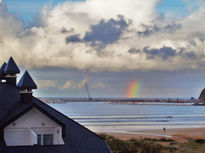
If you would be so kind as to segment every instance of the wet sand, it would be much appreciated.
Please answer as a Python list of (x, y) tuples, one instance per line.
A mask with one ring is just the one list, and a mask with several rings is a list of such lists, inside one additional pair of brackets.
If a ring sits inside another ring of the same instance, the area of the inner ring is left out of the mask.
[(111, 135), (117, 138), (122, 139), (128, 139), (132, 138), (136, 139), (153, 138), (159, 139), (164, 138), (169, 138), (173, 139), (177, 141), (181, 141), (182, 142), (188, 139), (188, 138), (197, 139), (205, 139), (205, 128), (183, 128), (178, 129), (166, 129), (164, 132), (163, 129), (159, 130), (153, 129), (155, 130), (141, 130), (131, 131), (123, 133), (107, 132), (105, 134)]

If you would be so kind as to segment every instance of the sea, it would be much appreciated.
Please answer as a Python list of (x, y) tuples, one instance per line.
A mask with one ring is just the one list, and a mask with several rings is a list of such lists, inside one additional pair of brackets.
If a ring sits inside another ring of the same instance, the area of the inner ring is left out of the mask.
[(138, 104), (128, 103), (119, 103), (97, 102), (68, 102), (66, 103), (62, 103), (48, 104), (52, 107), (81, 124), (87, 128), (95, 132), (113, 132), (126, 133), (133, 132), (139, 130), (160, 129), (167, 128), (165, 129), (180, 128), (194, 128), (205, 127), (205, 106), (193, 106), (189, 103), (185, 104), (155, 103), (142, 103)]

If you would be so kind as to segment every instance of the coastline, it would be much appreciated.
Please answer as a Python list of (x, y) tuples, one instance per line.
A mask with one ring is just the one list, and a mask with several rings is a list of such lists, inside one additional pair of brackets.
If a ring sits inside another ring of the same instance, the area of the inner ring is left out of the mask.
[(165, 104), (163, 103), (172, 104), (170, 105), (175, 104), (183, 105), (190, 104), (194, 104), (199, 102), (199, 100), (195, 99), (195, 100), (183, 98), (179, 99), (180, 98), (101, 98), (97, 97), (89, 99), (90, 98), (80, 97), (74, 97), (76, 98), (68, 97), (38, 97), (40, 100), (46, 103), (59, 103), (76, 102), (82, 102), (80, 103), (87, 102), (96, 103), (100, 102), (104, 102), (116, 104), (153, 104), (151, 103), (158, 104)]

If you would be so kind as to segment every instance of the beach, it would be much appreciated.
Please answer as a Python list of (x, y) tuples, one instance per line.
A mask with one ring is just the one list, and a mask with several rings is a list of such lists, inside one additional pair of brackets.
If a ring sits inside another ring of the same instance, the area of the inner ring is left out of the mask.
[(158, 139), (165, 138), (172, 139), (176, 141), (183, 142), (190, 138), (195, 139), (205, 139), (205, 128), (176, 128), (172, 129), (166, 129), (164, 132), (163, 129), (143, 130), (138, 130), (130, 132), (126, 132), (122, 133), (118, 132), (106, 132), (105, 134), (113, 136), (117, 138), (122, 139), (124, 140), (133, 138), (134, 139), (154, 138)]

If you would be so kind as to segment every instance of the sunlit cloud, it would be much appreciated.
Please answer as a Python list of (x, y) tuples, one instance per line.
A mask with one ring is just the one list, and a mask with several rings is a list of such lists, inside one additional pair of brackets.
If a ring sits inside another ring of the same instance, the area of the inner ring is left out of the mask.
[(72, 87), (73, 83), (70, 81), (66, 81), (64, 85), (60, 88), (61, 90), (70, 89)]
[[(181, 19), (172, 19), (165, 17), (160, 17), (156, 14), (155, 10), (159, 0), (131, 0), (127, 2), (123, 0), (89, 0), (81, 2), (68, 2), (62, 3), (52, 8), (45, 6), (31, 27), (25, 29), (23, 21), (14, 15), (9, 13), (4, 3), (0, 3), (0, 44), (1, 62), (7, 61), (8, 57), (12, 55), (19, 64), (28, 69), (34, 68), (57, 67), (69, 69), (73, 69), (95, 71), (119, 71), (140, 70), (144, 71), (151, 70), (172, 70), (195, 69), (204, 69), (205, 54), (204, 50), (205, 46), (205, 31), (204, 33), (205, 24), (201, 19), (205, 18), (204, 10), (205, 8), (205, 3), (200, 1), (200, 7), (196, 4), (199, 8), (195, 10), (189, 15)], [(78, 86), (69, 83), (64, 85), (64, 89)], [(112, 6), (117, 6), (114, 10)]]
[(86, 78), (78, 82), (74, 81), (69, 81), (71, 80), (66, 81), (63, 86), (60, 87), (60, 90), (73, 89), (79, 89), (83, 88), (88, 81)]
[(38, 87), (40, 88), (47, 89), (52, 88), (57, 86), (57, 81), (55, 80), (37, 80)]

